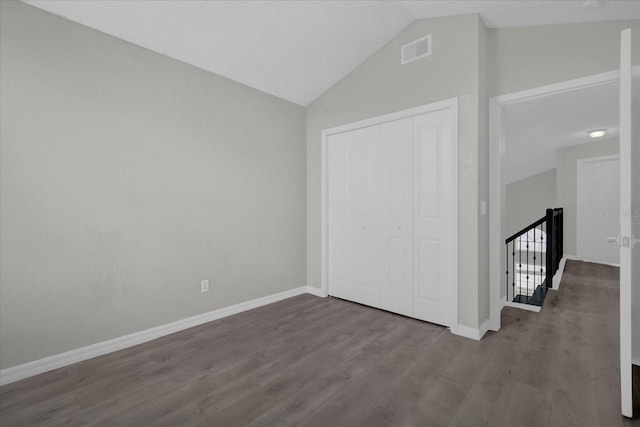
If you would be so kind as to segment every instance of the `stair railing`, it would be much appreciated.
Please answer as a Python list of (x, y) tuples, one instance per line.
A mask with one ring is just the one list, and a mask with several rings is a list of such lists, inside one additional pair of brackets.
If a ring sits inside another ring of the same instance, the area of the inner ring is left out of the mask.
[(553, 286), (553, 277), (559, 267), (563, 254), (563, 208), (546, 209), (546, 215), (505, 240), (506, 248), (506, 273), (507, 301), (524, 304), (542, 306), (547, 290)]

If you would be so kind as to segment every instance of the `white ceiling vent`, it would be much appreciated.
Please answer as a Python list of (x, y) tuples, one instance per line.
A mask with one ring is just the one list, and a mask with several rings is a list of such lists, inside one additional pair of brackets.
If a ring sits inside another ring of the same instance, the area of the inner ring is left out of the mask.
[(431, 55), (432, 51), (432, 34), (428, 35), (405, 44), (401, 48), (401, 64), (403, 65), (408, 63)]

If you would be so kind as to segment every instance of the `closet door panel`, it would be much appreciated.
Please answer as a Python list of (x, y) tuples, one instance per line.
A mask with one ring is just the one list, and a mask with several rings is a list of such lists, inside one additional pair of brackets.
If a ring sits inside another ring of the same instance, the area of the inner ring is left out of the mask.
[(376, 269), (380, 255), (373, 199), (372, 165), (375, 135), (372, 129), (365, 128), (330, 136), (328, 150), (329, 170), (329, 253), (329, 290), (331, 295), (376, 307), (380, 305), (380, 295)]
[(348, 183), (348, 143), (349, 139), (344, 133), (330, 136), (328, 147), (328, 186), (329, 232), (328, 283), (331, 294), (342, 298), (346, 298), (353, 293), (352, 281), (354, 260), (353, 255), (353, 242), (352, 223), (349, 210), (350, 205)]
[(414, 317), (434, 323), (450, 326), (452, 321), (450, 298), (452, 284), (450, 275), (452, 259), (451, 254), (452, 245), (450, 233), (453, 214), (452, 205), (452, 149), (451, 120), (449, 111), (441, 111), (413, 117), (415, 183), (414, 202)]
[(418, 266), (419, 271), (416, 296), (419, 301), (429, 301), (437, 303), (441, 300), (440, 291), (438, 281), (440, 277), (438, 271), (440, 248), (440, 244), (439, 240), (421, 239), (417, 243), (418, 251), (417, 258), (421, 260)]
[(375, 181), (377, 174), (374, 168), (374, 159), (377, 136), (375, 127), (369, 127), (350, 132), (348, 163), (349, 174), (348, 179), (349, 194), (352, 201), (351, 210), (352, 227), (355, 243), (353, 248), (355, 260), (353, 285), (355, 296), (351, 299), (357, 302), (375, 307), (380, 307), (380, 292), (376, 269), (379, 268), (379, 239), (377, 227), (375, 203), (376, 193)]
[(382, 270), (379, 276), (381, 284), (381, 307), (387, 310), (409, 316), (413, 316), (413, 273), (412, 269), (413, 251), (413, 208), (412, 119), (408, 118), (379, 125), (377, 131), (378, 138), (376, 153), (379, 159), (376, 163), (375, 175), (379, 177), (379, 184), (376, 188), (377, 204), (377, 216), (380, 226), (380, 236), (383, 252), (379, 265)]

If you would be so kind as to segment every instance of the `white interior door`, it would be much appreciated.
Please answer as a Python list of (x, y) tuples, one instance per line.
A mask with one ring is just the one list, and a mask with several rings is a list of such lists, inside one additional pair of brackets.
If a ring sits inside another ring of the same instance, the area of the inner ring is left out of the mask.
[(452, 252), (458, 246), (451, 235), (452, 223), (454, 219), (453, 204), (454, 189), (452, 177), (453, 173), (451, 111), (445, 110), (415, 117), (413, 122), (414, 144), (414, 225), (414, 317), (431, 322), (444, 325), (451, 325), (451, 287), (455, 285), (451, 273), (454, 269)]
[(619, 264), (620, 256), (619, 248), (615, 245), (606, 243), (609, 237), (618, 235), (620, 226), (619, 210), (620, 206), (620, 161), (618, 156), (580, 160), (578, 164), (577, 173), (577, 255), (581, 260), (610, 264)]
[(637, 80), (632, 79), (631, 60), (631, 29), (622, 31), (621, 40), (620, 96), (620, 153), (621, 175), (620, 240), (620, 357), (621, 381), (621, 413), (631, 418), (633, 409), (632, 382), (632, 366), (634, 351), (637, 363), (640, 356), (640, 292), (638, 288), (640, 280), (640, 241), (636, 240), (640, 237), (640, 126), (638, 119), (640, 112), (640, 90)]

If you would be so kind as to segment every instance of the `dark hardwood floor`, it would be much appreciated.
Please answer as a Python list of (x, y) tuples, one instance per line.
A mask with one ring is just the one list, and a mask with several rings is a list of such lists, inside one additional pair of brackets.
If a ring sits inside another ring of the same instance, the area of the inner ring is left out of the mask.
[(445, 328), (336, 299), (304, 295), (180, 332), (157, 340), (14, 383), (0, 388), (0, 426), (102, 425), (107, 426), (187, 425), (222, 426), (601, 426), (638, 425), (620, 416), (619, 392), (618, 269), (591, 263), (568, 262), (559, 292), (550, 291), (540, 313), (504, 308), (501, 332), (489, 332), (480, 343), (452, 335)]

